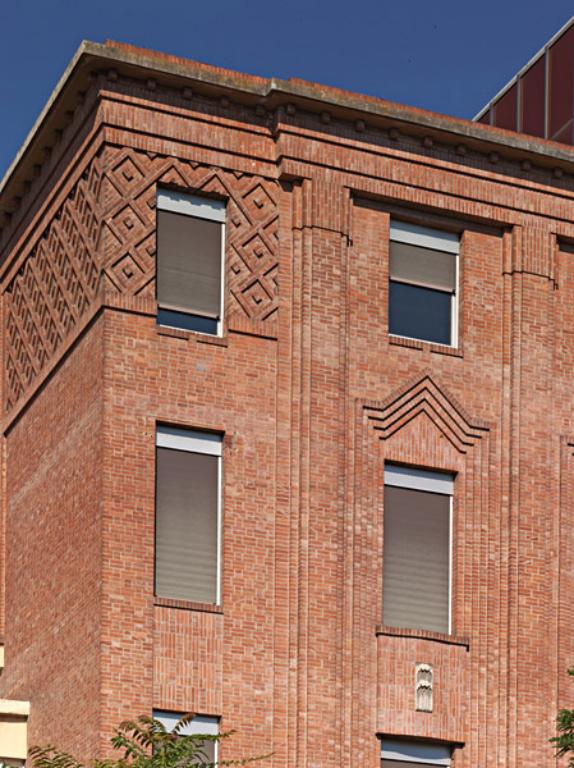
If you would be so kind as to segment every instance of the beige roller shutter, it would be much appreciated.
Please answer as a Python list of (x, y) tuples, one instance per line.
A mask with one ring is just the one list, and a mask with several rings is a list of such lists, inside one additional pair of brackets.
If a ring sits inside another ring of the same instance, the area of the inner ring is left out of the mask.
[(390, 242), (390, 279), (430, 288), (454, 293), (456, 286), (456, 254), (444, 252), (402, 242)]
[(407, 761), (403, 761), (391, 759), (387, 759), (383, 758), (381, 762), (381, 768), (437, 768), (436, 762), (435, 764)]
[(424, 629), (445, 633), (449, 632), (450, 522), (450, 496), (441, 494), (386, 485), (384, 500), (383, 604), (383, 620), (385, 625), (403, 628)]
[(218, 533), (218, 486), (219, 458), (216, 456), (157, 447), (156, 507), (156, 594), (165, 597), (210, 603), (217, 603)]
[(186, 312), (212, 318), (218, 318), (220, 314), (221, 296), (221, 279), (223, 225), (218, 222), (164, 210), (158, 210), (157, 253), (157, 285), (158, 301), (161, 307), (173, 310)]

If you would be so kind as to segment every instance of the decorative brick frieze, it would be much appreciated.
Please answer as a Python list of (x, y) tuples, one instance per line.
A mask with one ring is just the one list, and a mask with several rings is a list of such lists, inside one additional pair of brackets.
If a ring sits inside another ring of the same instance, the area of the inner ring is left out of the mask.
[(368, 420), (380, 440), (388, 440), (400, 429), (421, 414), (425, 414), (460, 453), (465, 453), (481, 439), (488, 428), (484, 423), (471, 423), (460, 405), (436, 385), (429, 374), (407, 385), (379, 405), (364, 405)]
[(100, 262), (97, 250), (100, 230), (99, 196), (102, 178), (101, 162), (96, 157), (70, 192), (5, 290), (5, 331), (7, 338), (5, 356), (5, 407), (8, 412), (31, 387), (39, 375), (58, 353), (63, 344), (74, 331), (94, 301), (99, 287)]
[(227, 329), (274, 337), (278, 304), (277, 182), (255, 176), (232, 172), (125, 148), (107, 147), (86, 169), (6, 288), (5, 326), (7, 335), (5, 408), (8, 412), (29, 392), (44, 369), (55, 361), (65, 342), (74, 334), (102, 291), (114, 295), (155, 298), (156, 252), (156, 192), (158, 185), (174, 186), (189, 192), (218, 196), (228, 201), (226, 249), (226, 291), (225, 316)]
[(195, 163), (124, 148), (109, 147), (105, 154), (106, 169), (103, 184), (103, 229), (102, 240), (103, 268), (107, 287), (122, 293), (155, 296), (155, 200), (158, 185), (173, 186), (191, 193), (216, 196), (228, 201), (226, 254), (227, 258), (226, 281), (227, 285), (226, 322), (231, 330), (237, 325), (243, 330), (245, 321), (270, 325), (274, 323), (278, 305), (277, 183), (263, 178), (209, 167)]

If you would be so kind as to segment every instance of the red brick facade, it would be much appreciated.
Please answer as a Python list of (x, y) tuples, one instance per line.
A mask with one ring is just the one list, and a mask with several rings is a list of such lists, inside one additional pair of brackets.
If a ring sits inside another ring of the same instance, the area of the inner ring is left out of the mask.
[[(379, 735), (422, 737), (454, 744), (454, 768), (553, 766), (549, 743), (556, 711), (571, 696), (564, 671), (574, 658), (574, 544), (570, 522), (574, 473), (574, 393), (574, 168), (569, 151), (482, 126), (452, 120), (451, 128), (416, 110), (382, 117), (370, 113), (371, 102), (294, 83), (291, 99), (252, 96), (264, 81), (217, 72), (208, 83), (180, 62), (103, 47), (76, 76), (92, 75), (69, 122), (34, 173), (3, 228), (2, 250), (5, 572), (3, 623), (6, 657), (0, 696), (30, 700), (29, 743), (51, 741), (85, 756), (107, 749), (112, 729), (121, 719), (157, 708), (220, 715), (223, 729), (237, 729), (223, 756), (273, 753), (272, 766), (322, 768), (379, 765)], [(153, 598), (155, 426), (158, 422), (224, 432), (222, 607), (216, 608)], [(453, 634), (445, 636), (381, 626), (384, 460), (455, 472), (453, 551)], [(224, 332), (221, 339), (156, 325), (155, 202), (157, 184), (223, 197), (228, 203)], [(391, 337), (388, 332), (389, 216), (462, 233), (458, 347), (452, 348)], [(434, 712), (415, 709), (415, 664), (434, 665)], [(61, 100), (74, 97), (74, 74)]]

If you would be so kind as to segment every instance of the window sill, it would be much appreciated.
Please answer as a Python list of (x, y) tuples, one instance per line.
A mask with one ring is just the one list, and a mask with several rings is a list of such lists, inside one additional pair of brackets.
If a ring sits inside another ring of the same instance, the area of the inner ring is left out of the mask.
[(389, 334), (389, 343), (392, 345), (406, 347), (414, 349), (431, 351), (429, 352), (463, 358), (463, 353), (461, 347), (453, 347), (448, 345), (442, 344)]
[(206, 334), (196, 331), (186, 330), (168, 326), (157, 325), (156, 328), (158, 335), (181, 339), (186, 341), (190, 341), (194, 340), (198, 343), (203, 344), (208, 344), (221, 347), (228, 347), (228, 338), (214, 335)]
[(154, 606), (162, 607), (195, 611), (219, 614), (223, 614), (223, 607), (220, 605), (177, 599), (154, 596)]
[(219, 336), (195, 333), (195, 338), (196, 342), (202, 344), (207, 344), (222, 347), (228, 347), (228, 338), (226, 337)]
[(450, 634), (421, 629), (414, 629), (391, 627), (383, 625), (377, 625), (375, 633), (378, 636), (388, 636), (408, 638), (431, 641), (456, 646), (465, 647), (467, 651), (470, 650), (470, 642), (468, 638), (455, 636)]

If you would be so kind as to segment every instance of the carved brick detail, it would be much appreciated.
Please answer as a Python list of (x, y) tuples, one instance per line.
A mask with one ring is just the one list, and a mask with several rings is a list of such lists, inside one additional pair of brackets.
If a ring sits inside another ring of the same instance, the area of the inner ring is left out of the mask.
[(479, 441), (488, 429), (488, 425), (476, 421), (472, 422), (457, 402), (434, 382), (429, 374), (410, 382), (403, 388), (381, 403), (364, 404), (368, 420), (380, 439), (385, 440), (389, 438), (399, 430), (422, 413), (426, 414), (440, 431), (460, 453), (465, 453)]
[(129, 295), (155, 295), (155, 219), (156, 189), (158, 184), (173, 185), (190, 192), (213, 194), (228, 200), (226, 285), (226, 318), (231, 327), (235, 318), (256, 322), (273, 321), (278, 307), (278, 243), (277, 239), (278, 217), (277, 198), (278, 188), (275, 182), (246, 174), (230, 172), (173, 158), (127, 149), (109, 148), (106, 153), (106, 170), (103, 184), (104, 216), (103, 246), (105, 279), (108, 287)]
[(98, 214), (98, 199), (102, 176), (99, 162), (96, 158), (85, 171), (57, 212), (8, 286), (5, 294), (6, 368), (5, 407), (8, 412), (25, 392), (78, 324), (92, 303), (98, 290), (100, 270), (97, 253), (100, 225)]
[(5, 333), (7, 337), (5, 407), (9, 412), (26, 392), (72, 334), (93, 304), (102, 284), (109, 292), (135, 296), (154, 296), (156, 269), (156, 189), (158, 184), (173, 185), (196, 193), (217, 195), (229, 201), (226, 231), (226, 320), (229, 327), (253, 327), (254, 333), (264, 324), (266, 333), (274, 333), (278, 303), (278, 230), (277, 182), (127, 148), (107, 147), (87, 168), (42, 234), (6, 289)]
[[(425, 713), (431, 713), (437, 723), (447, 711), (449, 722), (437, 728), (443, 739), (462, 739), (469, 678), (480, 680), (480, 696), (486, 698), (490, 691), (479, 672), (487, 666), (491, 650), (481, 635), (478, 625), (492, 595), (503, 589), (504, 573), (491, 564), (491, 552), (483, 544), (483, 532), (487, 526), (502, 526), (492, 508), (493, 481), (490, 471), (497, 454), (492, 436), (495, 425), (469, 415), (446, 385), (433, 373), (423, 370), (414, 377), (399, 384), (398, 388), (380, 400), (356, 402), (356, 445), (354, 486), (357, 490), (353, 512), (352, 594), (352, 604), (366, 616), (379, 615), (384, 581), (384, 564), (373, 570), (372, 552), (379, 548), (384, 538), (384, 471), (387, 460), (456, 474), (452, 522), (452, 593), (450, 601), (453, 635), (473, 638), (473, 656), (453, 645), (427, 641), (423, 636), (409, 639), (381, 634), (370, 658), (366, 658), (363, 649), (368, 641), (368, 631), (358, 623), (353, 628), (353, 646), (361, 650), (356, 662), (365, 672), (365, 680), (377, 676), (377, 704), (378, 721), (391, 731), (401, 732), (406, 707), (412, 710), (411, 734), (423, 738), (426, 732)], [(367, 716), (364, 709), (352, 727)]]
[(433, 712), (433, 668), (431, 664), (425, 663), (417, 663), (415, 666), (415, 711), (428, 712)]

